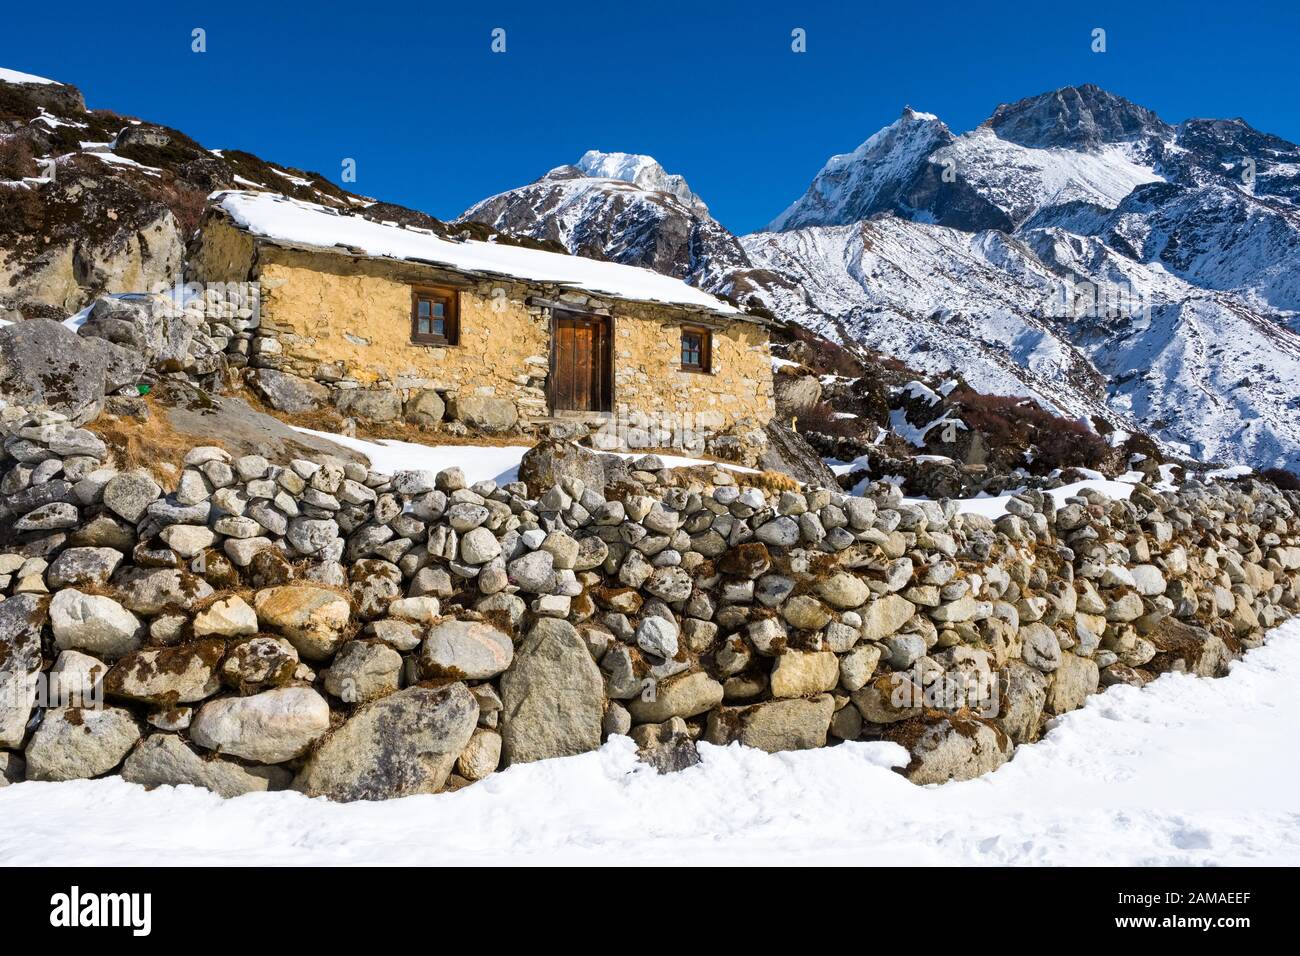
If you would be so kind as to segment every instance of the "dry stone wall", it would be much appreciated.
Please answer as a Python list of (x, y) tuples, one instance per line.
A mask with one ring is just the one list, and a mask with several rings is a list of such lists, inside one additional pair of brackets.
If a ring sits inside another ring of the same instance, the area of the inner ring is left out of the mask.
[(953, 502), (904, 503), (891, 485), (874, 485), (861, 497), (723, 469), (666, 470), (653, 455), (632, 461), (548, 442), (530, 454), (518, 483), (467, 482), (459, 469), (380, 475), (358, 464), (234, 458), (218, 447), (193, 448), (175, 488), (163, 488), (148, 473), (116, 471), (95, 434), (46, 411), (4, 423), (0, 501), (0, 780), (66, 780), (116, 774), (146, 786), (191, 783), (227, 796), (283, 787), (338, 800), (378, 799), (459, 787), (513, 764), (590, 751), (612, 734), (631, 734), (647, 761), (665, 771), (694, 764), (699, 740), (779, 751), (861, 739), (895, 740), (912, 754), (904, 773), (918, 783), (963, 779), (992, 770), (1042, 734), (1045, 722), (1115, 682), (1139, 685), (1170, 669), (1212, 677), (1296, 608), (1300, 590), (1300, 500), (1261, 481), (1187, 485), (1174, 494), (1138, 484), (1127, 502), (1089, 490), (1059, 502), (1037, 490), (1015, 497), (998, 519), (959, 513)]

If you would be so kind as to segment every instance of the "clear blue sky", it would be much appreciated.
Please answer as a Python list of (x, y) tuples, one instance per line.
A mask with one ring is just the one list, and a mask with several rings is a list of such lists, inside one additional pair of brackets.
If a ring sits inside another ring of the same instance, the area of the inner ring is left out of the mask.
[[(724, 224), (739, 233), (761, 227), (799, 194), (829, 155), (850, 150), (908, 105), (940, 115), (957, 133), (979, 124), (998, 104), (1061, 86), (1093, 82), (1151, 108), (1171, 123), (1193, 116), (1242, 117), (1263, 130), (1300, 141), (1296, 51), (1300, 43), (1300, 3), (982, 3), (939, 0), (912, 3), (644, 2), (623, 10), (612, 4), (387, 2), (372, 0), (314, 4), (151, 2), (116, 4), (67, 1), (7, 3), (0, 38), (0, 65), (80, 85), (89, 103), (180, 128), (210, 147), (243, 148), (277, 162), (318, 171), (337, 180), (344, 156), (357, 159), (357, 191), (451, 218), (484, 196), (530, 181), (590, 148), (649, 153), (686, 178)], [(191, 29), (206, 29), (208, 52), (191, 53)], [(807, 30), (807, 53), (791, 52), (791, 29)], [(1107, 53), (1090, 51), (1094, 27), (1107, 30)], [(506, 53), (491, 53), (491, 30), (506, 29)]]

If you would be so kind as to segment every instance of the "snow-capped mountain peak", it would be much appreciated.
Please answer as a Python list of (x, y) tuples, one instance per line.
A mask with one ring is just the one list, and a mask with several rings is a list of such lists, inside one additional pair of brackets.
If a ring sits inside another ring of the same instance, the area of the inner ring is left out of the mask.
[(644, 190), (671, 194), (687, 205), (702, 212), (707, 212), (707, 208), (703, 202), (689, 187), (684, 177), (677, 174), (670, 174), (652, 157), (641, 154), (587, 150), (575, 165), (580, 170), (588, 177), (620, 180), (631, 183)]
[(874, 134), (850, 153), (832, 156), (815, 178), (807, 191), (768, 226), (768, 231), (780, 231), (812, 225), (837, 225), (864, 219), (877, 212), (892, 209), (900, 205), (904, 193), (916, 178), (928, 155), (954, 138), (948, 128), (936, 115), (915, 111), (910, 106), (905, 108), (899, 118)]
[(556, 167), (532, 183), (487, 198), (466, 211), (460, 219), (478, 221), (510, 234), (557, 241), (571, 252), (593, 258), (646, 267), (688, 281), (710, 291), (720, 291), (729, 272), (749, 266), (737, 239), (711, 217), (705, 204), (691, 190), (683, 176), (667, 173), (659, 162), (647, 155), (589, 150), (575, 164)]
[(1031, 148), (1062, 148), (1092, 150), (1107, 144), (1168, 139), (1174, 130), (1152, 111), (1091, 84), (1058, 89), (999, 106), (986, 123), (1001, 139)]

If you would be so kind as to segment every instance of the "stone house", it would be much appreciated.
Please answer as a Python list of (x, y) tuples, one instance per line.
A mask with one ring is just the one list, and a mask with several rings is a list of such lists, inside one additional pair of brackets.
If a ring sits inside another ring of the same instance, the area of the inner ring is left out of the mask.
[(428, 229), (379, 222), (267, 193), (227, 192), (214, 196), (191, 256), (187, 280), (208, 283), (256, 282), (260, 299), (258, 315), (232, 344), (254, 368), (275, 369), (328, 388), (335, 403), (364, 417), (395, 417), (404, 408), (455, 418), (489, 431), (575, 419), (591, 424), (633, 416), (711, 435), (762, 428), (775, 414), (767, 322), (678, 280), (638, 268), (501, 243), (441, 238)]

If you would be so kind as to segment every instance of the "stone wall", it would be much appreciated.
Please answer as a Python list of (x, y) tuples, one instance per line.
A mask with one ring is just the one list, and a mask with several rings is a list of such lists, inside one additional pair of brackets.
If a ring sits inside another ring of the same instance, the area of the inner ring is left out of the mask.
[[(533, 422), (550, 416), (546, 388), (549, 369), (551, 308), (541, 303), (558, 301), (575, 309), (611, 315), (614, 329), (614, 405), (632, 410), (693, 421), (691, 426), (711, 432), (762, 427), (774, 414), (767, 329), (752, 322), (721, 322), (713, 337), (713, 372), (705, 375), (680, 370), (679, 331), (693, 313), (668, 307), (601, 298), (552, 287), (501, 280), (471, 282), (436, 268), (258, 243), (216, 217), (207, 222), (189, 268), (198, 281), (260, 280), (261, 324), (233, 348), (251, 367), (272, 369), (324, 384), (335, 391), (355, 390), (398, 391), (397, 408), (421, 391), (434, 391), (452, 409), (468, 397), (479, 403), (506, 402), (519, 422)], [(451, 284), (459, 288), (460, 342), (454, 347), (422, 345), (410, 341), (411, 286)]]
[(692, 764), (698, 740), (781, 751), (865, 738), (898, 741), (913, 755), (905, 774), (918, 783), (967, 778), (994, 768), (1044, 732), (1044, 723), (1113, 683), (1142, 684), (1166, 670), (1213, 676), (1296, 608), (1300, 594), (1300, 498), (1258, 481), (1186, 486), (1175, 494), (1138, 484), (1127, 502), (1089, 491), (1059, 502), (1037, 490), (1015, 497), (999, 519), (959, 513), (953, 502), (904, 503), (891, 485), (871, 485), (865, 498), (726, 469), (667, 470), (651, 455), (634, 461), (547, 442), (528, 457), (515, 484), (467, 483), (458, 469), (380, 475), (355, 463), (273, 462), (208, 446), (191, 450), (176, 488), (162, 489), (149, 474), (114, 470), (98, 437), (47, 412), (6, 422), (0, 471), (0, 780), (63, 780), (117, 774), (144, 785), (192, 783), (228, 795), (288, 787), (341, 800), (385, 798), (461, 786), (511, 764), (590, 751), (611, 734), (631, 734), (646, 759), (664, 771)]

